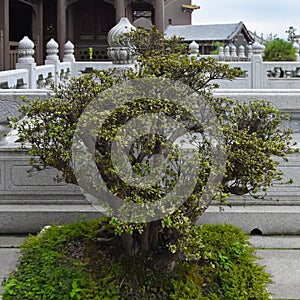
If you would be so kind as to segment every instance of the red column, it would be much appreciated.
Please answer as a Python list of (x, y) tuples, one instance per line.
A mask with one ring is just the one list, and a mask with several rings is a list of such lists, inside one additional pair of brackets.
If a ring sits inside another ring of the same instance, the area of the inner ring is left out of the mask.
[(70, 40), (73, 44), (75, 40), (74, 27), (75, 20), (74, 19), (74, 6), (75, 5), (71, 4), (68, 6), (67, 13), (67, 32), (67, 40)]
[(115, 0), (116, 19), (116, 23), (118, 23), (119, 22), (121, 18), (126, 16), (125, 1), (126, 0)]
[(160, 30), (162, 32), (164, 32), (164, 0), (155, 0), (155, 24), (156, 28)]
[(59, 56), (61, 61), (63, 60), (64, 52), (64, 45), (66, 42), (66, 0), (57, 0), (57, 41), (59, 45)]
[(2, 35), (0, 32), (0, 44), (1, 42), (0, 48), (4, 47), (3, 48), (2, 51), (3, 51), (0, 55), (0, 66), (3, 70), (7, 70), (10, 69), (10, 65), (9, 46), (9, 0), (0, 0), (0, 31), (2, 31)]
[(43, 0), (39, 0), (37, 3), (37, 10), (33, 17), (33, 24), (32, 28), (33, 32), (33, 39), (35, 44), (36, 58), (36, 63), (40, 65), (43, 64), (43, 27), (44, 29), (43, 22)]

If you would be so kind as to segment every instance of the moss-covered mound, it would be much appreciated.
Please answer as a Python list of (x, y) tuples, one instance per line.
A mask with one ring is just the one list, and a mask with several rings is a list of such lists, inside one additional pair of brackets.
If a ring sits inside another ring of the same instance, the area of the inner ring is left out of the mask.
[(3, 299), (47, 299), (160, 299), (260, 299), (271, 299), (266, 289), (271, 277), (255, 261), (254, 249), (249, 245), (246, 235), (239, 229), (231, 225), (207, 225), (199, 227), (202, 233), (203, 245), (201, 249), (201, 260), (192, 262), (179, 261), (171, 273), (157, 272), (150, 268), (145, 258), (141, 255), (129, 258), (123, 255), (122, 248), (101, 243), (97, 239), (99, 220), (92, 220), (64, 226), (53, 226), (36, 236), (32, 236), (21, 246), (22, 254), (16, 269), (4, 283), (4, 290)]

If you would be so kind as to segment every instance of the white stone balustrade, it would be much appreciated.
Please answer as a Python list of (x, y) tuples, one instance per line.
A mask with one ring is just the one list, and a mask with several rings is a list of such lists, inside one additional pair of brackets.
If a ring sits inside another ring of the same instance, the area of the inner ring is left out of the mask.
[(0, 72), (0, 89), (13, 89), (26, 88), (27, 90), (29, 83), (29, 71), (26, 69), (20, 69), (16, 70), (9, 70)]
[[(66, 80), (72, 76), (76, 77), (94, 70), (102, 70), (114, 67), (117, 62), (119, 68), (124, 68), (133, 67), (131, 58), (122, 60), (122, 65), (120, 60), (99, 62), (91, 61), (75, 61), (74, 54), (74, 45), (69, 41), (64, 45), (65, 53), (62, 63), (59, 59), (58, 54), (59, 44), (52, 38), (47, 44), (47, 56), (45, 61), (45, 65), (37, 66), (34, 60), (34, 44), (28, 37), (24, 37), (20, 42), (19, 47), (19, 59), (15, 70), (6, 71), (0, 72), (0, 89), (18, 89), (23, 88), (27, 89), (44, 88), (49, 88), (51, 83), (57, 84), (62, 81)], [(242, 75), (234, 80), (225, 80), (217, 81), (222, 88), (260, 88), (293, 89), (300, 88), (300, 61), (294, 62), (263, 62), (262, 56), (264, 47), (256, 42), (252, 45), (248, 45), (246, 49), (241, 45), (237, 50), (234, 45), (219, 48), (219, 55), (200, 55), (199, 58), (213, 57), (221, 63), (226, 63), (231, 67), (239, 69), (243, 71)], [(198, 58), (199, 46), (196, 42), (192, 42), (189, 46), (189, 54)], [(122, 47), (126, 44), (119, 45), (118, 40), (114, 35), (111, 35), (110, 38), (112, 47)], [(124, 28), (125, 21), (118, 26), (113, 30), (119, 36)]]

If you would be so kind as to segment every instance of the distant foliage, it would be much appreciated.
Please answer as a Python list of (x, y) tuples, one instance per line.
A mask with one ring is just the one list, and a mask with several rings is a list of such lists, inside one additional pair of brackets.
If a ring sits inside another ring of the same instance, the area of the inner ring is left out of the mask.
[(296, 61), (296, 51), (292, 44), (292, 43), (285, 41), (281, 39), (275, 39), (266, 43), (265, 46), (266, 47), (264, 53), (264, 61)]

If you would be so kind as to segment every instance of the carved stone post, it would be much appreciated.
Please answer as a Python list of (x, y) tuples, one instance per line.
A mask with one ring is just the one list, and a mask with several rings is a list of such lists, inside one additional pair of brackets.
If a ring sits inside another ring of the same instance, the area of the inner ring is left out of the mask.
[(252, 46), (253, 56), (252, 54), (251, 61), (251, 70), (252, 84), (251, 88), (257, 88), (255, 89), (264, 88), (265, 86), (266, 74), (262, 73), (264, 72), (262, 56), (264, 51), (265, 47), (256, 41), (255, 42)]
[(238, 58), (236, 50), (236, 46), (235, 45), (231, 45), (230, 49), (231, 51), (231, 60), (233, 61), (237, 61)]
[(221, 46), (219, 48), (219, 56), (218, 54), (219, 61), (224, 61), (225, 59), (224, 48), (225, 47)]
[(199, 44), (197, 42), (193, 41), (193, 42), (189, 44), (189, 53), (191, 57), (197, 57), (197, 56), (199, 53)]
[(247, 45), (247, 54), (248, 60), (251, 60), (251, 58), (253, 54), (252, 45)]
[(35, 89), (36, 87), (36, 65), (35, 61), (33, 57), (34, 53), (34, 43), (26, 36), (19, 42), (18, 49), (18, 56), (19, 54), (18, 62), (16, 65), (16, 69), (27, 69), (29, 72), (29, 84), (28, 88), (31, 89)]
[(224, 56), (225, 61), (230, 61), (231, 59), (230, 53), (230, 49), (228, 45), (225, 47), (225, 51)]
[[(57, 42), (52, 38), (46, 45), (46, 50), (47, 54), (45, 62), (46, 65), (54, 65), (54, 70), (53, 79), (56, 85), (58, 82), (58, 76), (57, 74), (59, 70), (59, 66), (60, 62), (58, 54), (59, 52), (59, 46)], [(48, 78), (48, 82), (50, 80), (52, 80)]]
[(296, 60), (299, 61), (300, 60), (299, 55), (299, 44), (295, 41), (293, 44), (293, 48), (295, 49), (296, 55)]
[(245, 49), (243, 45), (240, 45), (239, 50), (238, 57), (240, 61), (245, 61), (246, 59), (245, 53)]
[(128, 64), (132, 63), (132, 58), (131, 51), (129, 45), (127, 41), (121, 41), (120, 42), (119, 37), (135, 28), (129, 21), (127, 18), (121, 18), (120, 22), (109, 31), (108, 36), (108, 43), (110, 46), (108, 49), (108, 55), (114, 64)]
[(66, 62), (71, 62), (71, 71), (70, 69), (71, 76), (73, 76), (75, 75), (74, 68), (75, 59), (74, 52), (74, 46), (72, 42), (70, 41), (69, 41), (65, 44), (64, 49), (64, 56), (63, 61)]
[(65, 43), (64, 50), (65, 50), (64, 53), (63, 61), (66, 62), (75, 62), (74, 49), (74, 45), (71, 41), (67, 41), (67, 43)]

